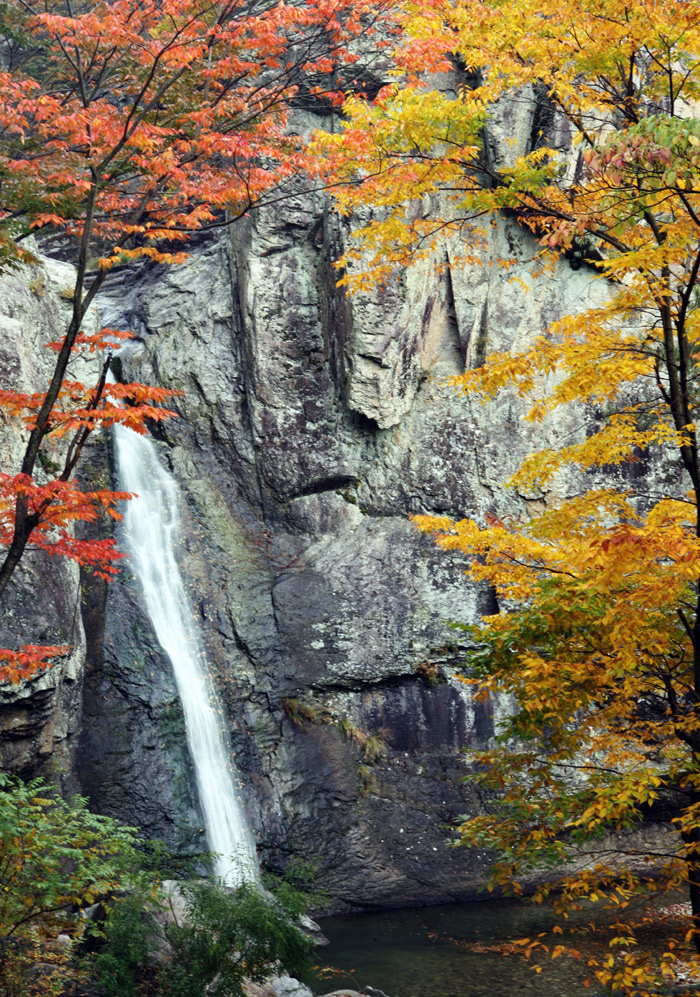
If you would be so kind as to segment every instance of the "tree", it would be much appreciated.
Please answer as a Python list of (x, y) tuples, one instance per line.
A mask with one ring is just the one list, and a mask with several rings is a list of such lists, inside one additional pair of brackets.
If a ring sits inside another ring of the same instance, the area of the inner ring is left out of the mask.
[[(27, 997), (34, 994), (74, 992), (72, 985), (87, 972), (108, 994), (123, 997), (145, 994), (241, 997), (246, 980), (262, 981), (281, 966), (293, 974), (308, 970), (314, 945), (296, 922), (308, 908), (309, 896), (285, 883), (273, 884), (274, 894), (247, 882), (233, 890), (213, 881), (181, 881), (177, 887), (180, 903), (170, 905), (161, 863), (172, 870), (172, 856), (138, 838), (136, 829), (121, 826), (111, 818), (90, 813), (83, 797), (65, 801), (39, 779), (25, 783), (0, 773), (0, 985), (4, 997)], [(73, 942), (61, 959), (54, 944), (59, 934), (67, 935)], [(80, 913), (100, 903), (94, 919)], [(32, 974), (37, 962), (43, 962), (43, 975)]]
[[(83, 329), (88, 312), (113, 266), (145, 257), (162, 264), (182, 262), (191, 235), (232, 223), (255, 207), (293, 193), (296, 179), (312, 166), (302, 137), (288, 130), (288, 111), (302, 88), (307, 100), (337, 99), (339, 72), (351, 81), (356, 56), (347, 47), (358, 35), (370, 32), (383, 7), (364, 0), (315, 0), (302, 4), (248, 0), (45, 0), (40, 5), (11, 0), (0, 11), (3, 70), (0, 74), (0, 265), (9, 266), (32, 260), (22, 242), (31, 231), (58, 232), (77, 244), (72, 314), (57, 349), (54, 372), (45, 391), (29, 395), (10, 390), (0, 391), (0, 406), (12, 419), (24, 419), (28, 434), (19, 472), (0, 476), (0, 546), (7, 548), (0, 567), (1, 595), (28, 548), (67, 556), (109, 578), (118, 555), (111, 541), (78, 541), (71, 530), (74, 522), (94, 519), (104, 511), (117, 518), (116, 504), (129, 496), (111, 491), (85, 492), (72, 477), (90, 432), (120, 422), (144, 432), (146, 421), (171, 415), (158, 406), (169, 394), (161, 389), (108, 383), (109, 349), (122, 332), (108, 329), (92, 336)], [(0, 677), (17, 680), (44, 666), (61, 649), (28, 647), (2, 651)], [(93, 386), (70, 379), (71, 358), (80, 349), (108, 351)], [(58, 467), (41, 478), (41, 458), (46, 468)]]
[(211, 994), (215, 997), (244, 997), (246, 980), (261, 982), (269, 978), (271, 969), (281, 969), (293, 976), (302, 976), (310, 970), (314, 943), (295, 922), (298, 915), (272, 894), (263, 894), (255, 884), (243, 883), (232, 894), (218, 883), (202, 882), (185, 884), (183, 891), (188, 923), (174, 924), (167, 933), (174, 954), (171, 963), (163, 970), (160, 981), (163, 995), (170, 997), (196, 997)]
[[(641, 890), (687, 887), (693, 911), (686, 940), (700, 950), (700, 471), (697, 440), (700, 241), (700, 123), (693, 115), (700, 88), (700, 8), (674, 0), (567, 0), (546, 10), (528, 0), (419, 0), (404, 7), (405, 42), (394, 52), (396, 79), (374, 101), (348, 99), (346, 131), (320, 140), (343, 187), (338, 204), (348, 214), (367, 199), (380, 208), (340, 264), (348, 268), (341, 281), (357, 289), (390, 277), (396, 267), (429, 254), (442, 236), (466, 236), (473, 246), (462, 255), (475, 260), (484, 226), (500, 211), (514, 216), (536, 237), (536, 267), (574, 256), (608, 285), (608, 303), (555, 323), (527, 350), (490, 356), (483, 367), (454, 380), (457, 386), (485, 400), (506, 388), (530, 399), (529, 420), (543, 423), (560, 405), (578, 405), (584, 427), (577, 442), (530, 455), (509, 483), (546, 506), (541, 516), (494, 516), (481, 523), (418, 516), (417, 523), (443, 546), (466, 554), (471, 578), (493, 587), (503, 611), (471, 631), (476, 647), (468, 663), (477, 696), (514, 693), (518, 703), (492, 748), (475, 756), (481, 779), (501, 792), (499, 812), (462, 821), (461, 842), (497, 848), (494, 881), (520, 890), (522, 876), (538, 867), (559, 868), (536, 896), (555, 895), (560, 909), (599, 897), (623, 910)], [(557, 148), (540, 130), (526, 150), (497, 168), (483, 131), (497, 105), (517, 91), (519, 100), (534, 99), (572, 140)], [(625, 924), (595, 974), (601, 982), (620, 992), (644, 993), (654, 980), (678, 976), (679, 943), (670, 940), (656, 965)], [(678, 487), (655, 495), (638, 474), (616, 489), (604, 472), (613, 465), (641, 463), (648, 473), (656, 451), (675, 464)], [(646, 851), (623, 837), (652, 811), (669, 815), (667, 844)], [(462, 71), (464, 82), (455, 96), (428, 90), (421, 67)], [(431, 195), (432, 213), (416, 210), (414, 198)]]
[(5, 995), (24, 995), (36, 992), (28, 983), (27, 974), (43, 949), (46, 959), (46, 939), (67, 930), (79, 940), (90, 922), (75, 915), (75, 910), (92, 905), (96, 900), (138, 884), (145, 890), (145, 882), (138, 870), (141, 865), (133, 829), (120, 826), (109, 818), (91, 814), (80, 797), (66, 803), (39, 780), (24, 784), (0, 773), (0, 985)]
[(257, 885), (245, 882), (234, 890), (215, 882), (200, 880), (178, 883), (174, 906), (173, 895), (166, 892), (158, 907), (151, 897), (135, 894), (114, 904), (104, 926), (104, 942), (91, 961), (91, 971), (109, 997), (137, 997), (145, 994), (166, 997), (243, 997), (250, 982), (262, 982), (283, 969), (291, 975), (304, 975), (310, 968), (314, 944), (298, 925), (300, 893), (290, 907), (285, 896), (261, 891)]

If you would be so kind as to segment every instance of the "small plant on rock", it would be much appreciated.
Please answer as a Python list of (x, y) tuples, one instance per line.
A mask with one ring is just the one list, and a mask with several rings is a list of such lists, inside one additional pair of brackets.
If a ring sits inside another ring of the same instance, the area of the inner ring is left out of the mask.
[(364, 764), (357, 766), (357, 773), (360, 785), (360, 793), (363, 797), (372, 794), (376, 794), (378, 790), (378, 782), (371, 766)]
[(385, 757), (387, 752), (386, 735), (386, 731), (382, 728), (373, 735), (367, 736), (362, 747), (364, 759), (369, 764), (375, 764)]
[(283, 703), (283, 707), (286, 714), (293, 723), (295, 727), (300, 728), (303, 726), (303, 722), (318, 723), (322, 718), (322, 713), (321, 708), (315, 705), (298, 698), (286, 698)]

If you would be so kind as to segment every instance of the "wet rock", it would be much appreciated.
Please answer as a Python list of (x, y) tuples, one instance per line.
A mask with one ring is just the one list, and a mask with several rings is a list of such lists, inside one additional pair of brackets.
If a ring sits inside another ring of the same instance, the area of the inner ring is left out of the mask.
[(75, 764), (82, 788), (96, 810), (139, 828), (145, 837), (163, 839), (175, 855), (193, 855), (208, 850), (186, 741), (182, 709), (168, 659), (158, 645), (140, 601), (140, 594), (132, 579), (123, 578), (122, 583), (106, 587), (85, 582), (88, 598), (95, 596), (95, 587), (101, 590), (102, 623), (95, 627), (93, 618), (86, 622), (87, 652), (80, 751)]

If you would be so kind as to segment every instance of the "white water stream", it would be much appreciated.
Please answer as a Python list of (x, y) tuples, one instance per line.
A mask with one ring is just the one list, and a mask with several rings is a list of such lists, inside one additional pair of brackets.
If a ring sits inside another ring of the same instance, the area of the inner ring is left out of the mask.
[(175, 557), (175, 547), (178, 537), (178, 486), (161, 464), (152, 440), (118, 425), (114, 430), (120, 489), (138, 494), (137, 498), (125, 503), (124, 521), (129, 561), (135, 576), (142, 588), (147, 609), (160, 645), (170, 658), (183, 708), (188, 744), (193, 763), (209, 847), (216, 856), (214, 873), (228, 885), (235, 886), (245, 880), (256, 881), (259, 875), (255, 846), (241, 801), (237, 777), (231, 766), (224, 734), (223, 712), (212, 684), (199, 632)]

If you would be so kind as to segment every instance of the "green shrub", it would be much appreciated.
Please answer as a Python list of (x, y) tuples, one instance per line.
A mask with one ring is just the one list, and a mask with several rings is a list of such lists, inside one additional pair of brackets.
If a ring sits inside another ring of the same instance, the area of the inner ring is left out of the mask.
[(329, 898), (326, 892), (318, 889), (315, 884), (318, 871), (318, 862), (293, 856), (289, 860), (281, 875), (265, 873), (263, 877), (264, 886), (272, 893), (277, 901), (292, 920), (296, 921), (313, 908), (323, 908), (328, 906)]
[(156, 926), (153, 918), (148, 911), (145, 898), (141, 892), (116, 901), (110, 910), (104, 928), (104, 942), (98, 952), (86, 961), (91, 974), (109, 994), (121, 997), (141, 997), (150, 991), (157, 994), (157, 981), (149, 966)]
[(168, 932), (168, 939), (174, 950), (174, 959), (162, 971), (162, 993), (168, 997), (228, 997), (239, 997), (243, 994), (242, 981), (246, 977), (254, 981), (263, 981), (274, 968), (282, 968), (293, 975), (304, 973), (309, 967), (313, 944), (291, 920), (288, 913), (277, 900), (261, 892), (257, 885), (246, 883), (231, 891), (211, 882), (193, 882), (183, 886), (188, 915), (188, 924), (171, 926)]
[[(183, 923), (170, 924), (163, 933), (152, 913), (150, 902), (143, 896), (115, 902), (104, 929), (105, 941), (102, 949), (92, 960), (92, 973), (110, 997), (241, 997), (244, 978), (262, 982), (273, 970), (283, 968), (293, 975), (304, 974), (309, 968), (313, 944), (291, 919), (300, 913), (300, 894), (288, 885), (281, 900), (247, 882), (233, 891), (208, 880), (180, 884), (187, 914)], [(170, 949), (168, 956), (156, 966), (152, 957), (156, 948)]]
[(26, 994), (21, 981), (41, 953), (50, 952), (52, 941), (63, 931), (79, 939), (88, 923), (72, 912), (122, 888), (130, 877), (129, 871), (138, 865), (134, 829), (122, 827), (109, 818), (89, 813), (85, 799), (77, 797), (67, 803), (39, 779), (25, 784), (0, 772), (0, 992), (8, 997), (16, 993)]

